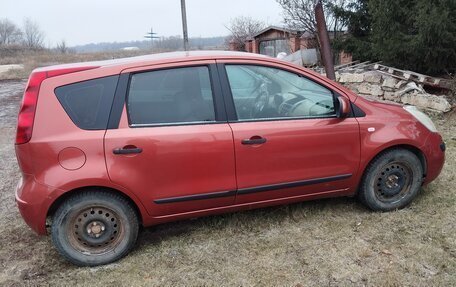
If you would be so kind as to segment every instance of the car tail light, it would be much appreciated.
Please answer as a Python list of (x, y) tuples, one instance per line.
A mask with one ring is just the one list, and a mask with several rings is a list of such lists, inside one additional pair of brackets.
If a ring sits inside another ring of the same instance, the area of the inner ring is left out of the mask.
[(38, 96), (41, 84), (44, 80), (48, 78), (70, 73), (97, 68), (97, 66), (87, 66), (85, 67), (66, 68), (46, 71), (36, 71), (31, 74), (28, 81), (23, 97), (21, 106), (18, 117), (16, 140), (15, 144), (23, 144), (29, 142), (31, 138)]

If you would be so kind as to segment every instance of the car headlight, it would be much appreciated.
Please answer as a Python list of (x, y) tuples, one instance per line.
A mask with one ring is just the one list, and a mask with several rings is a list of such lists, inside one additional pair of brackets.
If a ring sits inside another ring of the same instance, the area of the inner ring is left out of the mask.
[(419, 110), (414, 106), (404, 106), (403, 108), (408, 112), (413, 115), (416, 119), (432, 132), (437, 132), (437, 130), (433, 122), (432, 121), (426, 114)]

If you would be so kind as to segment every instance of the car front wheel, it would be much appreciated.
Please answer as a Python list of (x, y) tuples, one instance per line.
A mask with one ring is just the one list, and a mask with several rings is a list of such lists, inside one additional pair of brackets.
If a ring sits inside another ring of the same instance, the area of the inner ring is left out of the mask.
[(358, 195), (362, 202), (366, 204), (370, 209), (381, 211), (388, 211), (402, 208), (408, 205), (417, 195), (421, 187), (423, 179), (423, 168), (419, 159), (413, 152), (403, 149), (393, 149), (383, 153), (378, 156), (370, 163), (365, 172)]
[(138, 219), (135, 211), (129, 202), (121, 196), (100, 190), (94, 190), (80, 193), (70, 197), (58, 208), (53, 219), (51, 230), (52, 238), (54, 244), (59, 252), (69, 261), (79, 266), (93, 266), (111, 263), (121, 258), (127, 254), (135, 244), (139, 228)]

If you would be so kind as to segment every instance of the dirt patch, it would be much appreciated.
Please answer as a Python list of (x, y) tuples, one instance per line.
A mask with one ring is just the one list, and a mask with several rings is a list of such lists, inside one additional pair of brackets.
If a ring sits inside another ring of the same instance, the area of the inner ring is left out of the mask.
[(456, 196), (454, 192), (454, 183), (456, 179), (456, 135), (455, 114), (434, 119), (447, 144), (447, 160), (441, 176), (423, 190), (411, 206), (403, 210), (386, 213), (370, 212), (354, 199), (346, 198), (323, 200), (171, 223), (145, 229), (140, 234), (137, 246), (131, 254), (119, 262), (106, 266), (94, 268), (78, 268), (67, 263), (57, 254), (48, 237), (38, 237), (22, 221), (14, 201), (14, 188), (19, 178), (19, 172), (14, 155), (14, 140), (16, 116), (25, 82), (0, 82), (0, 195), (0, 286), (62, 286), (66, 285), (95, 286), (240, 285), (333, 286), (456, 286)]
[[(24, 81), (0, 81), (0, 127), (10, 128), (15, 126), (16, 122), (17, 114), (25, 85), (27, 83)], [(7, 136), (4, 133), (3, 136)]]

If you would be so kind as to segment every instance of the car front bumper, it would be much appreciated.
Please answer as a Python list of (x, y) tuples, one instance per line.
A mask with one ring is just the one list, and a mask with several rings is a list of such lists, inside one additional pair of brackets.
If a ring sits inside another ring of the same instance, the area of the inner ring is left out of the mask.
[(444, 165), (445, 159), (445, 153), (446, 147), (440, 134), (436, 133), (431, 133), (427, 139), (423, 150), (426, 158), (427, 166), (427, 172), (424, 184), (427, 184), (436, 179), (441, 172)]

